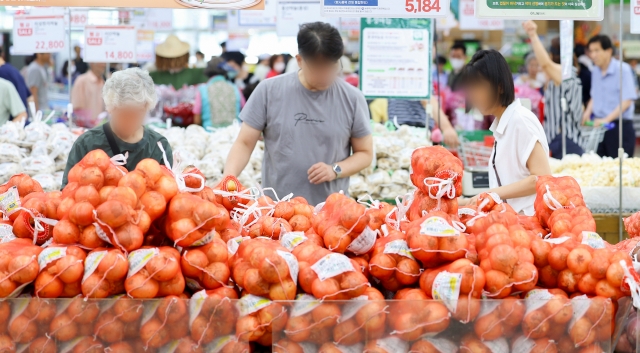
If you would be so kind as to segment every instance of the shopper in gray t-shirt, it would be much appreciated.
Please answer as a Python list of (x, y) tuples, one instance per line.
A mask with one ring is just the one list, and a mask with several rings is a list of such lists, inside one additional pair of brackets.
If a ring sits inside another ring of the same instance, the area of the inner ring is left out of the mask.
[(26, 83), (35, 99), (36, 110), (45, 110), (49, 109), (48, 94), (47, 89), (48, 91), (49, 76), (47, 68), (50, 64), (50, 59), (51, 57), (49, 53), (37, 53), (34, 61), (27, 67)]
[(371, 164), (373, 153), (373, 148), (369, 122), (369, 113), (366, 101), (362, 93), (338, 77), (340, 70), (340, 58), (343, 53), (343, 44), (339, 33), (334, 27), (322, 22), (303, 24), (298, 34), (299, 54), (297, 58), (301, 71), (278, 76), (260, 83), (239, 116), (243, 122), (240, 133), (229, 154), (225, 167), (225, 175), (239, 175), (246, 165), (260, 135), (264, 133), (265, 147), (262, 171), (262, 187), (273, 187), (280, 198), (289, 193), (305, 197), (310, 204), (317, 204), (324, 201), (329, 194), (341, 191), (348, 192), (349, 178)]

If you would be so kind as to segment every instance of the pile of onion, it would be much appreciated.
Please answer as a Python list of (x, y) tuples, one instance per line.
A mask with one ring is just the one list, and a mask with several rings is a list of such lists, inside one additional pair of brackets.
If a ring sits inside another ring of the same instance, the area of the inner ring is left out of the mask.
[(555, 289), (535, 289), (526, 293), (525, 304), (527, 309), (521, 324), (523, 334), (526, 338), (535, 339), (547, 338), (556, 340), (556, 342), (567, 336), (567, 326), (572, 317), (574, 308), (566, 293), (561, 290)]
[(169, 205), (168, 216), (165, 221), (165, 231), (167, 235), (176, 245), (184, 247), (195, 246), (201, 246), (211, 241), (216, 231), (221, 232), (232, 227), (230, 217), (228, 211), (223, 207), (215, 203), (205, 200), (200, 197), (187, 193), (181, 193), (173, 197)]
[(51, 238), (53, 232), (55, 221), (57, 219), (57, 209), (61, 201), (61, 192), (54, 192), (46, 193), (37, 191), (20, 198), (22, 209), (14, 209), (14, 213), (7, 210), (9, 214), (9, 223), (12, 219), (13, 234), (19, 238), (31, 239), (36, 244), (41, 245)]
[(586, 206), (579, 184), (573, 177), (567, 176), (563, 177), (543, 176), (539, 176), (536, 183), (536, 198), (534, 203), (535, 213), (543, 227), (550, 228), (548, 224), (548, 220), (552, 213), (565, 207), (571, 207)]
[(123, 252), (117, 249), (99, 248), (89, 252), (85, 260), (84, 265), (85, 270), (82, 281), (82, 293), (85, 298), (104, 298), (115, 295), (125, 293), (124, 282), (129, 268), (129, 264), (127, 258)]
[(78, 247), (74, 246), (57, 246), (53, 247), (48, 247), (41, 251), (38, 257), (38, 263), (40, 267), (39, 273), (34, 284), (34, 295), (41, 298), (70, 298), (81, 294), (81, 283), (84, 272), (84, 261), (86, 257), (85, 251)]
[(416, 189), (413, 195), (413, 199), (407, 213), (407, 217), (410, 222), (421, 218), (424, 213), (428, 213), (434, 211), (440, 211), (452, 215), (458, 215), (458, 203), (457, 198), (450, 199), (446, 198), (436, 199), (428, 196), (418, 189)]
[[(265, 204), (266, 208), (261, 211), (263, 215), (253, 224), (249, 228), (248, 235), (253, 238), (262, 236), (278, 240), (282, 234), (293, 231), (300, 232), (306, 232), (312, 229), (312, 225), (311, 220), (313, 216), (314, 209), (303, 197), (296, 197), (289, 201), (281, 201), (273, 204), (272, 212), (265, 212), (271, 202), (269, 198), (263, 197), (257, 201), (258, 205)], [(249, 202), (250, 207), (254, 202)]]
[(238, 298), (237, 294), (233, 289), (226, 287), (221, 287), (213, 290), (203, 290), (196, 293), (190, 298), (190, 311), (189, 316), (190, 338), (199, 345), (206, 345), (219, 338), (233, 333), (235, 328), (235, 324), (238, 318), (238, 312), (235, 306), (235, 302)]
[(473, 329), (476, 337), (484, 341), (493, 341), (500, 338), (507, 337), (512, 337), (518, 330), (525, 314), (526, 308), (522, 300), (514, 297), (509, 297), (501, 300), (488, 300), (482, 301), (480, 311), (473, 324)]
[(547, 221), (548, 226), (551, 232), (551, 237), (556, 238), (564, 236), (581, 236), (583, 231), (592, 232), (596, 232), (596, 224), (591, 212), (586, 206), (577, 206), (579, 207), (563, 208), (559, 209), (553, 212)]
[(228, 265), (228, 253), (227, 244), (219, 238), (213, 238), (211, 242), (199, 247), (190, 248), (184, 250), (181, 256), (181, 268), (183, 273), (190, 288), (198, 288), (210, 290), (229, 286), (230, 272)]
[(23, 239), (15, 239), (5, 243), (0, 243), (0, 298), (5, 298), (13, 294), (18, 294), (24, 286), (32, 282), (37, 278), (39, 271), (38, 257), (42, 250), (41, 247), (33, 245), (31, 240)]
[(163, 297), (171, 295), (177, 296), (183, 294), (185, 287), (185, 281), (180, 268), (180, 254), (175, 248), (164, 246), (162, 247), (144, 247), (138, 250), (132, 252), (128, 254), (129, 270), (124, 285), (127, 294), (134, 298), (152, 298)]
[(368, 265), (368, 269), (371, 276), (380, 280), (384, 288), (394, 292), (402, 288), (410, 286), (418, 282), (420, 275), (420, 266), (409, 250), (405, 234), (399, 231), (393, 230), (386, 236), (375, 241), (370, 260)]
[(422, 290), (405, 288), (397, 292), (393, 298), (396, 301), (392, 302), (389, 311), (394, 314), (389, 317), (389, 325), (392, 330), (390, 334), (398, 337), (406, 341), (414, 341), (426, 334), (434, 335), (448, 329), (450, 322), (450, 317), (449, 312), (442, 302), (431, 300)]
[(239, 318), (236, 322), (235, 329), (235, 334), (239, 342), (256, 342), (263, 346), (272, 346), (274, 336), (285, 328), (288, 318), (288, 314), (282, 304), (265, 298), (247, 294), (240, 299), (237, 305), (239, 309)]
[(298, 269), (298, 260), (287, 249), (274, 240), (261, 238), (242, 241), (234, 255), (230, 260), (230, 268), (233, 280), (245, 292), (257, 296), (268, 298), (272, 300), (294, 300), (297, 291)]

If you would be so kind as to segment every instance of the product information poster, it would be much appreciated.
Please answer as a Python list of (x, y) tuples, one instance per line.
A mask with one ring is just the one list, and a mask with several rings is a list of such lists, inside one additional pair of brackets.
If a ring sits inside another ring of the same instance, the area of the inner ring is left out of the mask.
[(137, 26), (137, 28), (156, 31), (169, 30), (173, 30), (173, 13), (172, 9), (137, 9), (132, 11), (130, 18), (130, 24)]
[(380, 98), (428, 99), (431, 91), (431, 72), (432, 24), (430, 19), (402, 19), (362, 18), (361, 23), (361, 53), (360, 74), (361, 90), (368, 99)]
[(563, 0), (555, 1), (539, 0), (535, 1), (531, 0), (476, 0), (476, 16), (480, 18), (488, 18), (548, 20), (578, 20), (599, 21), (603, 20), (604, 14), (604, 0)]
[(127, 63), (137, 62), (137, 57), (136, 53), (137, 47), (137, 31), (135, 26), (85, 26), (85, 36), (84, 61), (90, 62)]
[(403, 18), (412, 17), (429, 18), (442, 17), (446, 16), (450, 5), (450, 0), (319, 0), (322, 4), (322, 10), (323, 16), (352, 17), (399, 17)]
[(155, 47), (154, 38), (155, 32), (151, 30), (138, 30), (137, 34), (136, 57), (138, 62), (147, 62), (155, 60)]
[(321, 12), (321, 6), (319, 2), (315, 1), (305, 1), (301, 0), (297, 1), (282, 1), (278, 1), (277, 12), (276, 31), (279, 36), (296, 36), (299, 30), (300, 24), (319, 21), (326, 22), (339, 29), (340, 23), (340, 18), (330, 18), (322, 17)]
[(504, 30), (504, 19), (482, 19), (475, 16), (475, 0), (459, 0), (459, 24), (461, 30)]
[(275, 26), (276, 22), (277, 6), (277, 0), (264, 0), (265, 4), (265, 9), (258, 11), (243, 11), (245, 10), (238, 11), (238, 25), (241, 26)]
[(65, 22), (63, 14), (53, 16), (15, 16), (13, 30), (13, 52), (21, 54), (48, 53), (61, 52), (65, 47)]
[(571, 20), (561, 20), (560, 23), (561, 66), (562, 74), (562, 79), (565, 80), (572, 78), (573, 65), (573, 61), (574, 53), (573, 55), (574, 33), (574, 22)]
[(631, 20), (630, 18), (631, 29), (630, 33), (640, 34), (640, 0), (631, 0), (630, 3), (631, 9), (630, 7)]

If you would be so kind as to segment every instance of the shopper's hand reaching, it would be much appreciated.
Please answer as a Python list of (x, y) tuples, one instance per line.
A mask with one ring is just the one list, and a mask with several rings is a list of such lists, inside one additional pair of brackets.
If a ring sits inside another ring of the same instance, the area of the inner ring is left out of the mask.
[(326, 182), (333, 181), (337, 177), (335, 172), (332, 166), (321, 162), (313, 165), (308, 171), (308, 177), (309, 181), (313, 184), (320, 184)]
[(582, 117), (582, 125), (586, 125), (590, 120), (590, 114), (588, 114), (585, 112)]
[(450, 129), (445, 129), (442, 131), (443, 135), (443, 139), (446, 146), (453, 148), (457, 148), (459, 144), (459, 141), (457, 132), (452, 128), (448, 128)]
[(529, 20), (527, 21), (526, 21), (522, 24), (523, 28), (527, 33), (529, 36), (536, 35), (537, 35), (537, 25), (534, 21), (530, 20)]

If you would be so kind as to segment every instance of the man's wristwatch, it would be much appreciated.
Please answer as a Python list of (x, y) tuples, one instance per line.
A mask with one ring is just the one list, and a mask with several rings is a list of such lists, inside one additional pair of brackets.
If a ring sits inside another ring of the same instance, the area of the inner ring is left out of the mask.
[(337, 164), (334, 164), (332, 169), (336, 174), (336, 179), (339, 179), (341, 176), (342, 171), (341, 167)]

